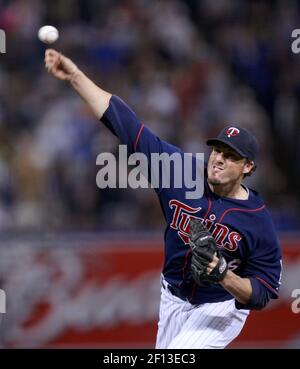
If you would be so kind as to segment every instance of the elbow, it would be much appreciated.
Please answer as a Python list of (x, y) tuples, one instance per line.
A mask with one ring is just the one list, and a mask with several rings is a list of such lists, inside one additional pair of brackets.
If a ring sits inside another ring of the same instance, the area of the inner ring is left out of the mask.
[(254, 301), (250, 300), (247, 305), (248, 305), (250, 310), (260, 310), (264, 309), (267, 305), (269, 301), (268, 297), (257, 301)]
[(272, 297), (272, 293), (270, 292), (268, 288), (261, 284), (258, 280), (254, 279), (250, 279), (252, 287), (252, 291), (251, 296), (249, 300), (245, 302), (240, 302), (236, 301), (236, 307), (239, 309), (260, 310), (264, 309), (267, 305)]
[(266, 298), (254, 299), (253, 296), (252, 296), (249, 301), (245, 302), (239, 301), (236, 300), (235, 304), (237, 309), (242, 309), (257, 310), (261, 310), (265, 308), (269, 301), (269, 298)]

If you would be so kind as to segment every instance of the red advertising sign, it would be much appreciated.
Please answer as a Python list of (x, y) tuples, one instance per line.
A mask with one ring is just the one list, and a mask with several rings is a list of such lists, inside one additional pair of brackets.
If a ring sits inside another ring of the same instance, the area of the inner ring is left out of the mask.
[[(12, 247), (1, 251), (0, 276), (4, 282), (7, 298), (7, 312), (0, 323), (2, 347), (65, 347), (154, 348), (159, 306), (160, 285), (159, 281), (163, 257), (163, 246), (161, 240), (153, 239), (126, 239), (126, 240), (108, 241), (101, 239), (70, 246), (63, 243), (52, 247), (36, 247), (32, 246)], [(280, 293), (280, 299), (271, 303), (265, 310), (251, 313), (241, 334), (229, 347), (300, 347), (300, 298), (298, 305), (297, 288), (300, 296), (300, 241), (283, 241), (284, 263), (283, 281)]]

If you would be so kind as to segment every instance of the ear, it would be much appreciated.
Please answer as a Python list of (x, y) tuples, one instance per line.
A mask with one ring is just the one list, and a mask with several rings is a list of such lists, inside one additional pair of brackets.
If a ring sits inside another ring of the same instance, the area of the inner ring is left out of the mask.
[(254, 165), (254, 161), (249, 161), (247, 160), (244, 166), (243, 170), (243, 174), (247, 174), (250, 173), (253, 168), (255, 164)]

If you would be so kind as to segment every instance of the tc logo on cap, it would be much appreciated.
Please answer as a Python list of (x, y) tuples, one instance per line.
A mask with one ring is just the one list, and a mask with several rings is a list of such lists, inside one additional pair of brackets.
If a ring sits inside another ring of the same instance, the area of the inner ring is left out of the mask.
[(226, 133), (228, 138), (236, 136), (240, 133), (240, 130), (239, 129), (234, 127), (231, 127), (227, 129)]

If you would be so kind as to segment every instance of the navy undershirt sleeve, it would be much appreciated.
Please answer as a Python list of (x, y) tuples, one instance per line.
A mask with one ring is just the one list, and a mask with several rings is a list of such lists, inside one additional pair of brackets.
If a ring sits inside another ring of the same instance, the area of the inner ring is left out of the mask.
[(252, 278), (249, 278), (252, 286), (252, 296), (248, 303), (246, 304), (242, 304), (236, 300), (235, 303), (237, 309), (242, 309), (259, 310), (263, 309), (267, 304), (272, 297), (272, 295), (271, 291), (262, 284), (258, 279), (254, 278), (250, 277)]

